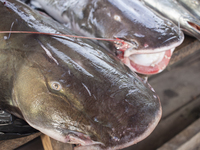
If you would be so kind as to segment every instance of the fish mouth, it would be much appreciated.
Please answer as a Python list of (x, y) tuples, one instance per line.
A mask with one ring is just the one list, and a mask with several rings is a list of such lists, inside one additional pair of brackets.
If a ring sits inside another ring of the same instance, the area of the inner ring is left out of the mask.
[(197, 38), (199, 41), (200, 39), (200, 25), (196, 23), (194, 22), (196, 21), (191, 22), (193, 21), (186, 20), (186, 24), (188, 25), (191, 30), (188, 30), (183, 28), (182, 30), (187, 34), (191, 36), (193, 36)]
[(198, 30), (200, 33), (200, 26), (199, 25), (189, 21), (187, 21), (188, 24), (196, 30)]
[[(137, 44), (133, 44), (129, 42), (123, 42), (120, 46), (119, 43), (115, 44), (115, 47), (121, 52), (117, 54), (117, 57), (126, 65), (132, 70), (138, 73), (148, 75), (155, 74), (159, 73), (165, 69), (168, 64), (173, 53), (174, 49), (182, 43), (184, 39), (184, 36), (182, 32), (180, 30), (180, 33), (179, 40), (167, 46), (165, 46), (153, 49), (145, 49), (145, 45), (143, 50), (141, 49), (137, 49)], [(164, 42), (171, 40), (169, 39)], [(172, 37), (171, 39), (174, 38), (176, 37)]]
[(96, 145), (104, 145), (103, 143), (96, 141), (92, 140), (89, 135), (85, 134), (81, 132), (69, 130), (64, 128), (50, 129), (43, 127), (41, 127), (37, 126), (26, 120), (29, 125), (45, 134), (54, 139), (60, 141), (64, 143), (75, 144), (79, 145), (78, 146), (78, 147)]
[(68, 132), (66, 136), (65, 135), (63, 141), (66, 143), (73, 144), (77, 144), (79, 146), (96, 145), (104, 145), (103, 143), (95, 141), (92, 140), (89, 135), (84, 134), (80, 132), (73, 131), (69, 131), (71, 132)]
[(141, 54), (131, 55), (130, 57), (126, 58), (123, 59), (123, 62), (132, 70), (136, 72), (141, 74), (145, 74), (149, 75), (159, 73), (165, 69), (169, 62), (173, 52), (175, 48), (173, 49), (162, 52), (153, 54)]
[[(162, 52), (173, 49), (179, 46), (184, 40), (184, 35), (181, 29), (177, 29), (179, 33), (178, 32), (179, 36), (177, 37), (178, 36), (173, 36), (167, 39), (161, 43), (160, 42), (160, 46), (153, 47), (149, 47), (148, 43), (147, 43), (142, 46), (139, 43), (139, 41), (132, 39), (130, 40), (132, 41), (127, 41), (127, 40), (123, 38), (119, 38), (115, 37), (114, 38), (118, 40), (122, 40), (123, 41), (115, 42), (114, 41), (114, 46), (115, 46), (117, 50), (124, 52), (124, 57), (128, 57), (132, 55), (139, 54), (152, 54)], [(194, 27), (195, 25), (195, 29), (200, 29), (200, 27), (195, 24), (192, 24), (192, 22), (188, 22), (190, 25)], [(174, 41), (172, 40), (176, 39), (176, 41), (172, 42), (170, 44), (166, 44), (170, 41)]]

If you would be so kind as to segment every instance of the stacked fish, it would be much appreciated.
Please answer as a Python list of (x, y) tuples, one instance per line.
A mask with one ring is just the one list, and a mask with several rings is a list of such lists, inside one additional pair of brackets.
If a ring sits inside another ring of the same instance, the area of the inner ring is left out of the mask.
[[(0, 108), (24, 120), (31, 126), (55, 139), (66, 143), (79, 144), (79, 149), (121, 149), (137, 143), (147, 137), (154, 129), (160, 120), (162, 111), (160, 101), (154, 90), (147, 82), (142, 80), (134, 71), (144, 74), (154, 74), (162, 71), (167, 65), (174, 49), (181, 44), (184, 38), (183, 34), (176, 25), (166, 19), (160, 17), (155, 13), (151, 11), (142, 3), (138, 0), (62, 0), (33, 0), (32, 4), (45, 10), (50, 15), (63, 24), (61, 24), (44, 14), (35, 10), (23, 3), (17, 0), (0, 0), (0, 15), (1, 19), (0, 30), (9, 32), (1, 32), (0, 37), (0, 62), (1, 87), (0, 91), (1, 95)], [(89, 40), (72, 36), (81, 35), (95, 39)], [(102, 40), (95, 40), (98, 38)]]
[[(53, 0), (32, 0), (32, 2), (35, 6), (39, 6), (55, 19), (64, 24), (70, 29), (81, 35), (92, 37), (121, 39), (125, 42), (116, 42), (112, 43), (98, 42), (98, 43), (109, 51), (114, 52), (121, 60), (125, 64), (132, 70), (141, 74), (155, 74), (161, 72), (167, 65), (175, 48), (176, 47), (181, 44), (184, 38), (183, 33), (179, 29), (179, 28), (169, 21), (163, 18), (161, 18), (150, 10), (145, 7), (140, 1), (128, 0), (127, 1), (119, 0), (115, 1), (111, 0), (88, 0), (90, 1), (84, 0), (80, 1), (76, 0)], [(113, 45), (116, 48), (112, 48)]]
[(200, 1), (198, 0), (161, 0), (140, 0), (142, 1), (149, 7), (163, 16), (171, 20), (176, 24), (181, 27), (182, 30), (187, 34), (196, 37), (199, 41), (200, 39)]

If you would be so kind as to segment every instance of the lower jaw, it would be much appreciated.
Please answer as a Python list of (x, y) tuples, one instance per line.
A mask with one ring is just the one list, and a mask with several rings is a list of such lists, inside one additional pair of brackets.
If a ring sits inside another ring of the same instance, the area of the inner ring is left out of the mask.
[(165, 50), (164, 58), (163, 56), (162, 60), (152, 65), (147, 66), (145, 65), (141, 65), (136, 63), (132, 60), (128, 59), (130, 58), (125, 58), (122, 60), (124, 63), (125, 64), (132, 70), (138, 73), (143, 74), (149, 75), (154, 74), (155, 74), (159, 73), (165, 69), (169, 62), (173, 52), (173, 50), (167, 50), (166, 52)]

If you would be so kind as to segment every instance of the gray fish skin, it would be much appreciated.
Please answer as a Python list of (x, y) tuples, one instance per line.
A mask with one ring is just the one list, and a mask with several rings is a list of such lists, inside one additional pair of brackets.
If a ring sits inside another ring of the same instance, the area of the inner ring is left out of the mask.
[(200, 19), (200, 1), (198, 0), (176, 0), (184, 7), (197, 18)]
[(168, 20), (159, 17), (154, 13), (148, 9), (138, 0), (77, 0), (31, 0), (36, 1), (53, 17), (60, 22), (67, 24), (67, 27), (79, 32), (84, 35), (89, 36), (105, 38), (119, 38), (124, 40), (134, 45), (136, 50), (140, 50), (136, 53), (152, 53), (156, 51), (163, 51), (168, 50), (174, 48), (182, 43), (184, 37), (182, 32), (180, 32), (177, 26), (172, 23)]
[[(159, 98), (149, 84), (144, 82), (132, 71), (112, 55), (92, 42), (86, 40), (71, 38), (63, 38), (54, 36), (30, 34), (0, 34), (0, 86), (0, 108), (26, 120), (31, 126), (59, 141), (80, 144), (86, 147), (96, 147), (100, 149), (120, 149), (127, 147), (140, 141), (147, 137), (153, 130), (159, 122), (161, 115), (161, 107)], [(13, 0), (0, 0), (0, 17), (2, 22), (0, 25), (0, 31), (14, 30), (12, 31), (31, 31), (70, 34), (64, 27), (50, 18), (41, 15), (19, 1)]]
[[(113, 39), (114, 38), (122, 39), (126, 42), (121, 43), (121, 42), (114, 43), (105, 41), (98, 41), (98, 44), (111, 51), (115, 54), (120, 54), (120, 59), (132, 70), (142, 74), (155, 74), (161, 72), (167, 65), (169, 61), (164, 61), (164, 58), (169, 58), (170, 60), (174, 48), (181, 44), (184, 38), (183, 32), (179, 30), (177, 26), (170, 21), (166, 19), (162, 18), (150, 10), (143, 4), (138, 0), (66, 0), (32, 0), (32, 3), (37, 2), (41, 5), (41, 7), (53, 17), (60, 22), (65, 23), (67, 27), (73, 30), (78, 34), (90, 37), (109, 38)], [(151, 53), (157, 53), (162, 51), (166, 55), (160, 53), (158, 56)], [(166, 54), (170, 52), (170, 56)], [(142, 55), (135, 55), (140, 54)]]
[(199, 20), (196, 18), (186, 9), (175, 0), (140, 0), (142, 1), (148, 6), (152, 9), (156, 11), (165, 17), (171, 20), (176, 24), (179, 25), (180, 23), (180, 26), (184, 32), (190, 35), (196, 37), (199, 41), (200, 39), (200, 20)]

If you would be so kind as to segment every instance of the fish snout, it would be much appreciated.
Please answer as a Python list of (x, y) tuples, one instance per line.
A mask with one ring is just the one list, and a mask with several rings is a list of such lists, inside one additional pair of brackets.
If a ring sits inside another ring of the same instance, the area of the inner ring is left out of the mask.
[(141, 35), (137, 35), (138, 37), (133, 38), (125, 36), (123, 37), (121, 36), (115, 39), (117, 39), (123, 40), (121, 41), (117, 41), (114, 43), (117, 50), (116, 54), (119, 59), (131, 69), (131, 70), (141, 74), (154, 74), (159, 73), (165, 69), (169, 62), (173, 52), (176, 47), (180, 45), (183, 41), (184, 39), (184, 35), (180, 28), (171, 22), (167, 20), (164, 21), (166, 21), (162, 28), (165, 28), (166, 26), (166, 30), (161, 28), (163, 32), (158, 33), (153, 36), (147, 35), (143, 36)]
[[(91, 126), (94, 130), (91, 130), (92, 134), (91, 139), (97, 139), (94, 141), (99, 141), (102, 145), (97, 144), (96, 147), (100, 147), (103, 149), (109, 150), (122, 149), (137, 143), (144, 139), (154, 130), (158, 123), (161, 117), (162, 112), (159, 98), (155, 94), (154, 90), (149, 88), (150, 87), (148, 84), (148, 93), (142, 90), (141, 82), (139, 81), (135, 83), (136, 88), (130, 86), (126, 92), (122, 93), (116, 91), (115, 94), (112, 94), (111, 99), (107, 99), (106, 104), (102, 102), (96, 110), (98, 113), (95, 118), (91, 118), (91, 122)], [(120, 91), (123, 91), (125, 87), (121, 87)], [(90, 145), (87, 146), (83, 148), (89, 147)], [(123, 96), (123, 101), (122, 99)]]

